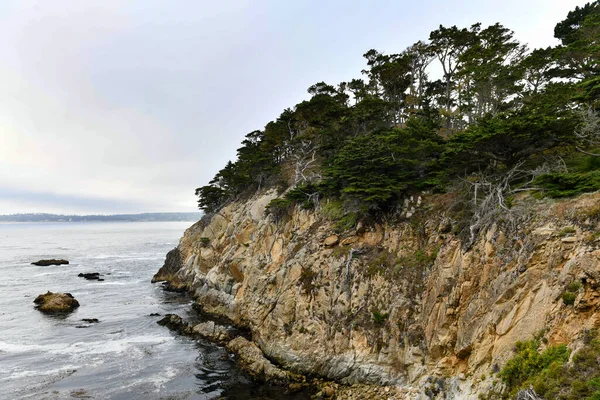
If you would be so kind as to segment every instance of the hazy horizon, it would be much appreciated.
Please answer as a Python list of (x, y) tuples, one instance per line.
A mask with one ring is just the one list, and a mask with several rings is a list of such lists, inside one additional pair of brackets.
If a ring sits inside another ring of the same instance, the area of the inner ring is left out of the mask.
[(207, 183), (234, 155), (245, 134), (261, 128), (285, 109), (309, 97), (305, 89), (321, 80), (332, 84), (358, 77), (366, 65), (361, 55), (373, 48), (386, 53), (397, 53), (419, 40), (427, 40), (430, 31), (441, 25), (465, 27), (477, 22), (489, 25), (498, 22), (513, 30), (517, 39), (533, 48), (556, 44), (552, 29), (571, 9), (587, 1), (543, 0), (497, 2), (466, 0), (447, 2), (428, 0), (420, 3), (384, 0), (369, 2), (333, 0), (325, 3), (312, 0), (297, 3), (241, 0), (223, 3), (139, 1), (90, 1), (60, 0), (52, 2), (11, 0), (0, 3), (3, 63), (0, 67), (0, 78), (4, 89), (0, 95), (0, 213), (115, 214), (161, 210), (184, 212), (197, 211), (194, 189)]

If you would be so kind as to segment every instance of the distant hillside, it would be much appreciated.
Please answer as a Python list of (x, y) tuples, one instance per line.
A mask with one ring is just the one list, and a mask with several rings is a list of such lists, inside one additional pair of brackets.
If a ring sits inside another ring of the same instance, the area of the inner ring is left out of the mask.
[(130, 214), (100, 215), (65, 215), (42, 213), (36, 213), (0, 215), (0, 222), (84, 222), (88, 221), (111, 222), (117, 221), (128, 222), (153, 221), (198, 221), (202, 216), (202, 212), (180, 212), (178, 213), (152, 213)]

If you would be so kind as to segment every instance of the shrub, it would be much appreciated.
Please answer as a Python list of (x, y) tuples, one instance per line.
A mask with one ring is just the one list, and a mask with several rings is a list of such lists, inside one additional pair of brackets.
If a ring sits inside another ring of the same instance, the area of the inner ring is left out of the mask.
[(581, 283), (578, 281), (572, 281), (568, 286), (567, 290), (570, 292), (574, 293), (578, 292), (581, 287)]
[(266, 206), (265, 210), (268, 215), (273, 215), (277, 221), (278, 220), (287, 214), (293, 202), (284, 198), (277, 198), (270, 201), (268, 205)]
[(329, 200), (323, 207), (323, 214), (329, 219), (335, 222), (335, 230), (339, 232), (343, 232), (355, 227), (359, 217), (359, 214), (355, 212), (345, 212), (343, 202), (340, 200)]
[(600, 170), (594, 170), (596, 171), (569, 173), (554, 173), (541, 175), (534, 180), (534, 185), (542, 188), (547, 196), (555, 198), (576, 196), (582, 193), (600, 190)]
[(372, 314), (373, 320), (376, 325), (383, 325), (387, 320), (389, 316), (389, 313), (382, 313), (375, 309), (373, 311), (372, 309)]
[(339, 220), (343, 217), (345, 213), (343, 207), (343, 202), (339, 200), (329, 200), (323, 207), (323, 214), (328, 218), (332, 220)]
[(549, 369), (555, 368), (567, 362), (569, 357), (569, 349), (564, 345), (550, 346), (543, 351), (539, 352), (540, 343), (539, 338), (524, 342), (516, 342), (515, 347), (516, 355), (506, 363), (505, 367), (501, 371), (499, 375), (513, 396), (520, 389), (529, 387), (527, 384), (543, 372)]
[(566, 227), (557, 233), (559, 237), (564, 237), (568, 235), (570, 235), (576, 233), (576, 229), (572, 227)]
[(569, 292), (564, 292), (562, 295), (562, 299), (564, 304), (567, 305), (572, 305), (575, 303), (576, 295), (576, 294)]

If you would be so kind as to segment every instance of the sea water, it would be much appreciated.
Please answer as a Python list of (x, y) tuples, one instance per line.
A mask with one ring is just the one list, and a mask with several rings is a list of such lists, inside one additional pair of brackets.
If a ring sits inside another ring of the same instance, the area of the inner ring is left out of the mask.
[[(153, 274), (161, 267), (167, 252), (176, 246), (189, 222), (82, 223), (36, 223), (0, 224), (0, 399), (56, 399), (79, 398), (114, 399), (245, 399), (306, 398), (306, 394), (286, 395), (279, 389), (253, 383), (247, 376), (239, 371), (225, 349), (213, 343), (179, 336), (155, 322), (162, 317), (150, 315), (173, 313), (192, 320), (191, 299), (184, 295), (162, 291), (161, 284), (150, 284)], [(35, 309), (33, 301), (36, 296), (48, 291), (72, 293), (81, 306), (68, 315), (45, 315)], [(62, 257), (70, 261), (69, 265), (43, 267), (30, 264), (36, 260)], [(105, 281), (85, 280), (78, 273), (98, 272)], [(99, 323), (84, 323), (83, 318), (98, 318)]]

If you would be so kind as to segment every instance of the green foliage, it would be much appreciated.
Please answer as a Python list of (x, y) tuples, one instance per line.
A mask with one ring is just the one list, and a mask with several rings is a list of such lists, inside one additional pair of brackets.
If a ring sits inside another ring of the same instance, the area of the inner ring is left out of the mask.
[(575, 303), (576, 297), (576, 295), (577, 294), (566, 291), (568, 292), (563, 292), (562, 297), (563, 303), (566, 305), (572, 305)]
[(271, 200), (265, 209), (266, 214), (274, 216), (276, 220), (281, 218), (287, 214), (292, 204), (292, 201), (286, 198), (277, 198), (272, 200)]
[(383, 325), (388, 320), (389, 314), (390, 313), (382, 313), (379, 311), (373, 308), (372, 313), (373, 320), (376, 325)]
[(228, 198), (228, 193), (223, 189), (212, 185), (208, 185), (196, 189), (195, 194), (199, 197), (198, 204), (200, 209), (206, 213), (210, 213), (215, 212), (225, 203)]
[(389, 210), (393, 204), (399, 200), (411, 190), (428, 188), (437, 184), (436, 175), (437, 171), (436, 164), (441, 152), (441, 140), (430, 126), (420, 120), (409, 120), (406, 129), (396, 129), (380, 131), (369, 135), (358, 136), (348, 141), (336, 155), (332, 164), (326, 171), (326, 183), (332, 190), (338, 190), (347, 202), (359, 202), (368, 211)]
[(553, 173), (541, 175), (534, 180), (534, 185), (543, 189), (545, 195), (555, 198), (576, 196), (582, 193), (600, 190), (600, 170), (596, 170), (591, 172), (561, 173)]
[(572, 363), (567, 363), (569, 356), (569, 352), (564, 345), (551, 346), (541, 353), (537, 349), (539, 344), (534, 341), (522, 343), (517, 350), (518, 354), (507, 363), (505, 368), (500, 372), (500, 376), (507, 385), (507, 389), (504, 397), (513, 396), (521, 389), (530, 387), (534, 389), (537, 395), (545, 399), (577, 400), (582, 399), (600, 399), (600, 365), (598, 361), (600, 357), (600, 344), (595, 337), (597, 332), (589, 331), (586, 344), (572, 357)]
[(573, 281), (567, 286), (567, 290), (562, 294), (562, 299), (564, 304), (567, 305), (573, 305), (575, 302), (577, 296), (577, 292), (579, 291), (581, 287), (581, 283), (578, 281)]
[(539, 109), (535, 104), (515, 112), (509, 112), (484, 118), (477, 125), (472, 125), (463, 132), (456, 134), (447, 144), (444, 156), (447, 165), (456, 171), (469, 172), (490, 169), (498, 170), (509, 169), (520, 163), (529, 159), (534, 155), (543, 153), (552, 148), (562, 145), (566, 132), (573, 132), (575, 120), (567, 114), (562, 118), (557, 118), (558, 111), (554, 109)]
[(360, 215), (356, 212), (349, 212), (345, 211), (343, 202), (340, 200), (330, 200), (323, 206), (322, 210), (323, 214), (329, 219), (335, 222), (335, 230), (339, 232), (343, 232), (353, 228), (356, 224)]
[(509, 389), (513, 396), (519, 389), (527, 387), (527, 384), (540, 374), (548, 369), (565, 363), (569, 357), (569, 351), (565, 345), (550, 346), (543, 351), (539, 353), (540, 342), (536, 339), (524, 342), (516, 342), (515, 347), (516, 355), (508, 361), (502, 370), (500, 371), (499, 376)]
[(570, 235), (576, 233), (576, 229), (573, 227), (566, 227), (560, 230), (557, 235), (560, 237), (566, 237), (564, 236)]
[(338, 200), (330, 200), (323, 206), (322, 211), (324, 215), (328, 218), (332, 220), (340, 220), (345, 214), (343, 206), (343, 202)]
[(575, 281), (571, 283), (570, 283), (567, 288), (568, 291), (575, 293), (579, 291), (581, 287), (581, 283), (579, 281)]
[[(235, 160), (227, 163), (208, 184), (196, 190), (199, 207), (208, 213), (216, 212), (229, 201), (244, 198), (261, 189), (276, 187), (284, 190), (295, 185), (283, 198), (271, 203), (267, 211), (280, 218), (294, 205), (310, 210), (324, 199), (341, 200), (341, 207), (325, 206), (325, 214), (336, 222), (338, 231), (350, 229), (362, 218), (378, 219), (397, 211), (406, 197), (422, 190), (444, 191), (450, 182), (463, 181), (492, 186), (502, 181), (501, 206), (512, 207), (512, 190), (531, 188), (531, 173), (556, 155), (578, 163), (569, 172), (542, 175), (533, 183), (551, 197), (565, 197), (600, 189), (600, 157), (577, 158), (572, 155), (578, 151), (586, 152), (597, 143), (593, 133), (577, 136), (577, 129), (581, 129), (581, 110), (594, 114), (600, 106), (600, 5), (595, 1), (572, 11), (557, 25), (554, 33), (563, 45), (526, 52), (526, 46), (516, 40), (512, 31), (499, 23), (485, 27), (478, 22), (468, 27), (442, 26), (430, 33), (428, 41), (419, 41), (399, 54), (385, 54), (373, 49), (364, 54), (367, 65), (362, 77), (335, 85), (319, 82), (309, 87), (310, 99), (284, 110), (279, 117), (245, 136)], [(457, 229), (469, 225), (469, 220), (478, 210), (465, 210)], [(430, 81), (431, 68), (442, 68), (443, 76), (441, 80)], [(521, 172), (512, 176), (517, 166)]]
[(307, 209), (311, 209), (315, 207), (314, 201), (319, 198), (321, 193), (322, 189), (319, 185), (311, 183), (299, 185), (292, 189), (288, 191), (284, 197), (291, 202), (295, 203), (300, 204), (302, 208)]

